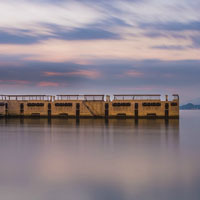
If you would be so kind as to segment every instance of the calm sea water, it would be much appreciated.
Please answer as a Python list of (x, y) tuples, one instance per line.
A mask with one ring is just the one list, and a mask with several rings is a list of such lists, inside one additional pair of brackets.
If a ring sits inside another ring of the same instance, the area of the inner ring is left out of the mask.
[(49, 121), (46, 119), (0, 119), (0, 200), (170, 200), (200, 200), (200, 111), (182, 111), (180, 120), (140, 120), (136, 121), (132, 119), (113, 119), (106, 122), (103, 120), (82, 119), (78, 122), (73, 119), (53, 119)]

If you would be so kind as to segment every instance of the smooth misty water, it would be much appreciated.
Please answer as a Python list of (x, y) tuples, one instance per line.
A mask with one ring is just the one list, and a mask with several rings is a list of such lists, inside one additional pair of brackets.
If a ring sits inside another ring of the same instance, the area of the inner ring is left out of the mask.
[(26, 119), (22, 120), (18, 119), (0, 119), (0, 200), (117, 200), (200, 200), (200, 111), (182, 111), (180, 120), (144, 120), (134, 121), (133, 119), (121, 120), (111, 120), (107, 123), (103, 120), (81, 119), (79, 123), (72, 119), (53, 119), (49, 121), (46, 119)]

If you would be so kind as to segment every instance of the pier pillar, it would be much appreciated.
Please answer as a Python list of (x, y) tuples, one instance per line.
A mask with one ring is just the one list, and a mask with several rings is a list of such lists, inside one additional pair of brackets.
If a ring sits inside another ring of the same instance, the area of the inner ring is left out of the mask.
[(169, 103), (165, 103), (165, 118), (168, 118), (169, 116)]
[(6, 103), (5, 106), (5, 115), (8, 116), (8, 103)]
[(76, 103), (76, 118), (78, 119), (80, 116), (80, 103)]
[(24, 115), (24, 103), (21, 103), (20, 106), (20, 116), (23, 117)]
[(50, 119), (51, 115), (51, 103), (48, 103), (48, 116)]
[(105, 118), (108, 118), (109, 114), (109, 104), (107, 103), (105, 103)]
[(138, 103), (135, 103), (135, 118), (138, 118), (138, 110), (139, 106)]

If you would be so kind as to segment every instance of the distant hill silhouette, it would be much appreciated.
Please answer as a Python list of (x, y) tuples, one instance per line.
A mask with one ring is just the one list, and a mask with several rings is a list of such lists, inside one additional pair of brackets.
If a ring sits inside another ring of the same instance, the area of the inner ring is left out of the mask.
[(190, 103), (180, 106), (180, 110), (196, 110), (200, 109), (200, 105), (195, 105), (191, 103)]

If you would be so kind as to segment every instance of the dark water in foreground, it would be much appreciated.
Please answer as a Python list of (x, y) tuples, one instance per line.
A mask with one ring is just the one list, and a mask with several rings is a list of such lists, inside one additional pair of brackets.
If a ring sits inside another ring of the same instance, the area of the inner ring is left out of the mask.
[(200, 111), (182, 111), (180, 120), (170, 120), (166, 122), (163, 120), (140, 120), (137, 122), (132, 119), (122, 120), (111, 120), (107, 123), (103, 120), (82, 119), (78, 124), (74, 119), (67, 120), (63, 119), (54, 119), (50, 121), (46, 119), (26, 119), (22, 120), (18, 119), (0, 119), (0, 200), (135, 200), (200, 200)]

